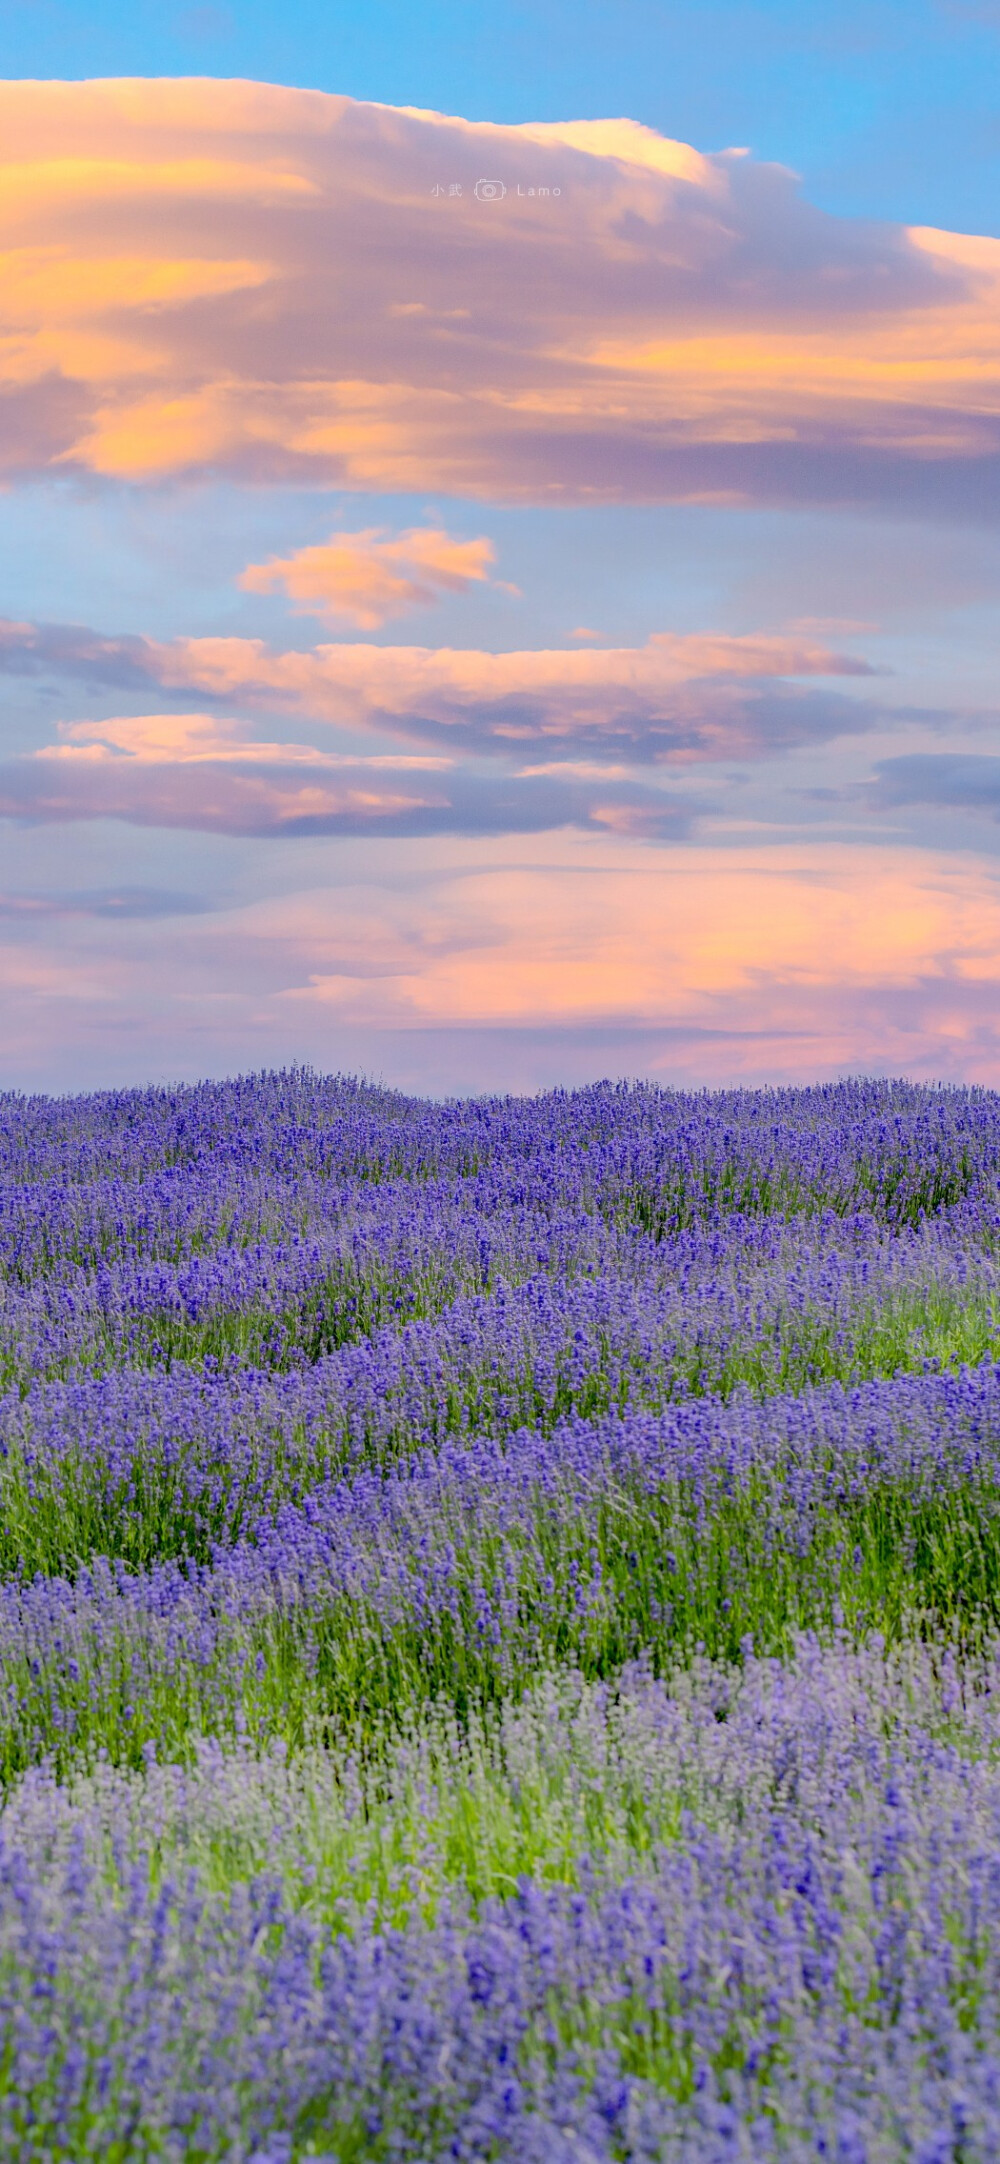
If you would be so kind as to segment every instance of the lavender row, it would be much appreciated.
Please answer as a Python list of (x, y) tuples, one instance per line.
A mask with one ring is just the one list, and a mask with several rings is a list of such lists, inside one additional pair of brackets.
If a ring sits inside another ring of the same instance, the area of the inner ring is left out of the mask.
[(576, 1191), (602, 1197), (657, 1233), (723, 1206), (757, 1210), (870, 1206), (891, 1222), (911, 1222), (967, 1195), (996, 1200), (1000, 1102), (986, 1090), (938, 1090), (903, 1083), (851, 1082), (820, 1089), (696, 1094), (611, 1084), (529, 1100), (498, 1099), (432, 1106), (343, 1078), (323, 1078), (298, 1070), (182, 1089), (114, 1092), (62, 1100), (0, 1098), (0, 1182), (140, 1180), (163, 1168), (232, 1169), (247, 1177), (373, 1180), (474, 1174), (489, 1166), (547, 1168)]
[[(686, 1161), (686, 1175), (704, 1179), (697, 1207), (672, 1209), (676, 1163), (638, 1165), (634, 1137), (613, 1135), (595, 1149), (582, 1133), (555, 1151), (540, 1145), (533, 1154), (491, 1158), (477, 1170), (375, 1180), (350, 1173), (321, 1176), (300, 1165), (294, 1174), (253, 1170), (212, 1160), (126, 1179), (109, 1167), (98, 1178), (24, 1181), (0, 1177), (0, 1284), (9, 1296), (44, 1279), (64, 1280), (77, 1292), (153, 1262), (175, 1266), (276, 1240), (353, 1235), (375, 1241), (382, 1229), (407, 1227), (426, 1243), (448, 1238), (452, 1222), (475, 1221), (516, 1239), (518, 1226), (558, 1223), (590, 1225), (595, 1239), (604, 1223), (620, 1232), (672, 1239), (690, 1222), (705, 1239), (760, 1218), (826, 1214), (882, 1224), (893, 1214), (875, 1206), (887, 1168), (877, 1159), (873, 1189), (832, 1179), (830, 1198), (819, 1181), (812, 1192), (798, 1192), (793, 1161), (772, 1156), (766, 1176), (773, 1193), (715, 1180), (708, 1163)], [(974, 1191), (951, 1200), (939, 1198), (932, 1214), (970, 1247), (990, 1250), (1000, 1245), (1000, 1214), (996, 1170), (1000, 1149), (971, 1183)]]
[(524, 2160), (534, 2164), (805, 2164), (990, 2164), (1000, 2145), (1000, 1937), (1000, 1662), (993, 1647), (974, 1665), (912, 1645), (893, 1656), (801, 1642), (787, 1666), (750, 1658), (739, 1672), (701, 1662), (668, 1686), (633, 1668), (611, 1690), (559, 1673), (463, 1733), (436, 1711), (372, 1765), (342, 1733), (337, 1753), (286, 1761), (203, 1747), (189, 1771), (155, 1765), (130, 1778), (105, 1767), (66, 1790), (38, 1773), (14, 1790), (0, 1820), (0, 2000), (6, 2036), (0, 2143), (18, 2163), (121, 2156), (295, 2164), (301, 2159)]
[(672, 1273), (656, 1242), (631, 1230), (621, 1233), (591, 1213), (511, 1207), (500, 1212), (484, 1209), (482, 1195), (440, 1190), (436, 1182), (430, 1206), (414, 1206), (411, 1190), (382, 1192), (377, 1210), (344, 1206), (334, 1224), (313, 1237), (233, 1241), (173, 1262), (130, 1259), (43, 1276), (24, 1285), (0, 1284), (0, 1376), (23, 1387), (34, 1378), (134, 1364), (169, 1367), (174, 1361), (237, 1356), (274, 1366), (307, 1362), (384, 1324), (439, 1310), (461, 1295), (543, 1274), (564, 1279), (606, 1268), (636, 1276), (652, 1263), (660, 1279)]
[(555, 1168), (545, 1162), (508, 1168), (494, 1163), (477, 1173), (377, 1181), (355, 1177), (264, 1175), (209, 1164), (128, 1180), (116, 1175), (68, 1185), (61, 1181), (0, 1183), (0, 1273), (8, 1287), (27, 1285), (43, 1276), (78, 1280), (82, 1274), (150, 1261), (182, 1264), (194, 1257), (244, 1248), (260, 1242), (351, 1230), (373, 1234), (384, 1225), (418, 1227), (424, 1239), (446, 1234), (450, 1220), (550, 1223), (629, 1218), (610, 1199), (596, 1194), (583, 1164)]
[[(455, 1294), (463, 1271), (517, 1270), (514, 1247), (473, 1226), (464, 1250), (456, 1227), (448, 1266), (432, 1252), (407, 1278), (411, 1298), (452, 1302), (436, 1317), (394, 1325), (318, 1358), (307, 1357), (345, 1322), (350, 1279), (333, 1277), (328, 1251), (307, 1246), (265, 1260), (252, 1252), (188, 1273), (184, 1309), (172, 1321), (180, 1342), (229, 1346), (229, 1358), (148, 1374), (132, 1369), (76, 1381), (36, 1384), (0, 1400), (0, 1569), (57, 1569), (95, 1552), (145, 1564), (158, 1555), (206, 1556), (214, 1540), (236, 1540), (252, 1519), (355, 1465), (385, 1465), (412, 1452), (478, 1436), (502, 1438), (523, 1425), (545, 1433), (566, 1416), (661, 1408), (695, 1395), (728, 1396), (745, 1388), (760, 1396), (819, 1383), (983, 1361), (1000, 1341), (996, 1262), (925, 1234), (888, 1238), (868, 1221), (817, 1221), (805, 1231), (747, 1220), (709, 1236), (697, 1231), (664, 1243), (619, 1238), (587, 1219), (584, 1228), (553, 1226), (522, 1246), (521, 1259), (545, 1254), (546, 1272), (482, 1295)], [(386, 1285), (408, 1257), (398, 1228), (381, 1248)], [(595, 1274), (594, 1259), (613, 1242), (615, 1271)], [(162, 1286), (152, 1307), (154, 1329), (165, 1332)], [(127, 1326), (133, 1354), (141, 1323), (134, 1313)]]
[(542, 1663), (566, 1659), (599, 1676), (646, 1650), (661, 1665), (699, 1646), (737, 1656), (748, 1641), (779, 1651), (800, 1628), (901, 1631), (930, 1624), (972, 1638), (1000, 1625), (1000, 1370), (992, 1368), (754, 1403), (692, 1403), (663, 1416), (562, 1423), (548, 1438), (532, 1431), (417, 1455), (386, 1474), (374, 1470), (315, 1489), (297, 1507), (268, 1497), (248, 1535), (201, 1564), (162, 1561), (139, 1573), (99, 1559), (69, 1577), (8, 1580), (0, 1590), (0, 1768), (6, 1775), (52, 1751), (63, 1766), (100, 1748), (136, 1760), (148, 1745), (182, 1755), (195, 1732), (286, 1738), (293, 1745), (327, 1716), (399, 1708), (442, 1692), (464, 1705), (523, 1690)]

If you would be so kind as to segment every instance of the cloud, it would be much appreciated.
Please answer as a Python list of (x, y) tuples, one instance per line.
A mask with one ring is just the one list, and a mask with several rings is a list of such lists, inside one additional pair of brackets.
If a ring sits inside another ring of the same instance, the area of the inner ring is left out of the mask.
[(84, 626), (52, 624), (36, 625), (23, 621), (0, 620), (0, 672), (17, 676), (66, 677), (74, 681), (129, 690), (146, 690), (155, 679), (156, 649), (151, 641), (132, 634), (109, 638)]
[(956, 867), (929, 852), (813, 845), (803, 848), (653, 850), (645, 862), (611, 860), (568, 877), (564, 866), (466, 868), (461, 877), (433, 881), (423, 903), (408, 893), (328, 918), (305, 901), (261, 905), (255, 919), (265, 937), (294, 937), (311, 960), (309, 997), (328, 1004), (358, 1025), (524, 1027), (543, 1017), (565, 1025), (684, 1025), (753, 1027), (754, 1035), (800, 1026), (796, 1000), (816, 1014), (831, 998), (890, 986), (911, 991), (929, 979), (948, 979), (958, 1004), (965, 981), (1000, 981), (1000, 882), (981, 870)]
[[(385, 491), (425, 491), (551, 502), (611, 499), (871, 503), (995, 517), (1000, 488), (1000, 240), (830, 217), (802, 201), (793, 175), (734, 152), (708, 157), (626, 120), (499, 126), (262, 83), (128, 80), (90, 83), (10, 82), (0, 88), (0, 464), (10, 474), (70, 469), (131, 481), (207, 473)], [(485, 173), (504, 185), (503, 199), (477, 200), (474, 185)]]
[(991, 1079), (1000, 1047), (1000, 881), (988, 868), (924, 850), (836, 845), (699, 849), (654, 846), (639, 857), (612, 837), (600, 843), (568, 834), (551, 841), (521, 843), (517, 863), (494, 845), (449, 845), (449, 860), (430, 864), (418, 845), (353, 889), (317, 890), (258, 903), (230, 922), (250, 970), (250, 953), (297, 1041), (326, 1027), (332, 1041), (381, 1046), (382, 1072), (411, 1080), (428, 1070), (442, 1088), (448, 1059), (467, 1087), (515, 1086), (520, 1075), (556, 1080), (568, 1072), (651, 1071), (666, 1080), (809, 1079), (854, 1069)]
[(655, 842), (640, 852), (615, 834), (565, 830), (556, 834), (347, 841), (337, 855), (308, 856), (304, 888), (164, 923), (109, 924), (98, 914), (49, 923), (8, 916), (0, 927), (0, 974), (7, 1077), (30, 1086), (66, 1087), (233, 1070), (297, 1058), (378, 1072), (403, 1086), (440, 1090), (514, 1088), (629, 1071), (671, 1083), (805, 1081), (857, 1070), (994, 1082), (1000, 1049), (1000, 879), (981, 863), (913, 848), (822, 846), (684, 848)]
[(462, 542), (441, 529), (414, 527), (393, 540), (383, 538), (379, 528), (333, 535), (327, 543), (302, 549), (291, 556), (248, 566), (237, 583), (245, 590), (262, 594), (282, 587), (296, 605), (298, 612), (353, 623), (363, 629), (374, 629), (414, 607), (434, 603), (446, 592), (463, 593), (471, 583), (485, 581), (495, 553), (487, 537)]
[(0, 918), (22, 923), (69, 917), (91, 918), (112, 921), (143, 921), (202, 914), (214, 905), (197, 895), (151, 887), (122, 885), (115, 887), (68, 890), (0, 892)]
[(445, 757), (329, 754), (305, 745), (256, 741), (237, 720), (197, 713), (116, 717), (61, 725), (61, 742), (0, 766), (0, 816), (45, 824), (114, 819), (134, 825), (264, 838), (370, 835), (533, 833), (569, 825), (640, 838), (686, 833), (698, 805), (605, 771), (552, 767), (500, 776), (453, 768)]
[(875, 672), (867, 662), (804, 637), (653, 634), (642, 648), (519, 649), (510, 652), (359, 644), (321, 645), (309, 650), (275, 651), (259, 640), (106, 638), (86, 628), (0, 623), (0, 669), (16, 674), (54, 673), (131, 691), (153, 685), (161, 692), (205, 697), (267, 712), (286, 712), (351, 730), (377, 731), (455, 753), (521, 755), (535, 744), (643, 762), (666, 760), (680, 765), (736, 756), (757, 757), (871, 728), (876, 712), (868, 701), (793, 681), (800, 678), (870, 678)]
[(415, 768), (420, 775), (442, 763), (434, 760), (349, 761), (293, 743), (259, 743), (234, 719), (198, 713), (116, 717), (61, 725), (62, 742), (0, 767), (0, 814), (46, 823), (111, 818), (137, 824), (224, 833), (266, 835), (364, 830), (369, 825), (405, 832), (422, 816), (446, 809), (448, 801), (434, 786), (410, 782)]
[(784, 627), (789, 633), (813, 636), (876, 634), (882, 627), (878, 621), (866, 618), (826, 616), (812, 616), (792, 619)]
[(880, 808), (900, 808), (913, 805), (932, 805), (971, 811), (1000, 821), (1000, 755), (943, 752), (910, 754), (878, 762), (875, 782), (868, 793), (871, 801)]
[(201, 713), (147, 714), (59, 724), (60, 743), (33, 755), (47, 761), (84, 763), (89, 767), (117, 764), (122, 755), (130, 762), (191, 764), (227, 762), (292, 765), (299, 764), (336, 770), (348, 766), (355, 769), (436, 772), (448, 767), (448, 760), (438, 757), (377, 756), (351, 760), (291, 742), (269, 743), (251, 739), (245, 725), (233, 718)]

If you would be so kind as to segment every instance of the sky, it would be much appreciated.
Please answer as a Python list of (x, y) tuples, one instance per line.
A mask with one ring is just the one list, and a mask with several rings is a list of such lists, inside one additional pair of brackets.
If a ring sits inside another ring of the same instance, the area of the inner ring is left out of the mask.
[(824, 4), (436, 7), (9, 5), (0, 0), (0, 699), (0, 1087), (60, 1091), (309, 1062), (440, 1095), (643, 1074), (670, 1085), (798, 1083), (858, 1072), (994, 1084), (1000, 1079), (1000, 110), (1000, 8), (991, 0)]

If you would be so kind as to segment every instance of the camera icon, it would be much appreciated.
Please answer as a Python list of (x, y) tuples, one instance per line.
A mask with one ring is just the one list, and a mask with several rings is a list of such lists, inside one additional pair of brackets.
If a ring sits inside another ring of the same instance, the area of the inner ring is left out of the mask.
[(491, 201), (503, 199), (507, 193), (504, 182), (481, 179), (475, 183), (474, 194), (479, 201)]

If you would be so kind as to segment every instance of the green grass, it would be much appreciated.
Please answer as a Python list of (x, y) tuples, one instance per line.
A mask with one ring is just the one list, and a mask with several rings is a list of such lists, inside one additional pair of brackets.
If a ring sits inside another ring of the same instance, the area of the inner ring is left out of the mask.
[[(793, 1649), (797, 1693), (829, 1683), (846, 1702), (850, 1765), (842, 1764), (845, 1719), (812, 1732), (802, 1791), (788, 1779), (784, 1743), (789, 1676), (772, 1679), (772, 1699), (755, 1678), (745, 1720), (739, 1668), (700, 1660), (670, 1676), (674, 1713), (669, 1722), (641, 1670), (600, 1691), (566, 1670), (536, 1677), (521, 1704), (490, 1707), (461, 1725), (446, 1702), (362, 1734), (354, 1723), (295, 1756), (196, 1748), (189, 1773), (165, 1763), (129, 1775), (107, 1766), (14, 1792), (4, 1827), (10, 1869), (29, 1856), (34, 1887), (51, 1889), (57, 1911), (67, 1872), (121, 1918), (137, 1912), (147, 1887), (157, 1899), (155, 1949), (138, 1937), (119, 2006), (110, 2005), (99, 1959), (54, 1933), (45, 1982), (49, 2040), (24, 2122), (26, 2153), (70, 2162), (81, 2154), (148, 2160), (160, 2153), (152, 2126), (113, 2146), (103, 2128), (122, 2122), (134, 2067), (107, 2052), (104, 2081), (61, 2117), (58, 2072), (78, 2030), (126, 2036), (134, 1989), (198, 1960), (202, 1942), (214, 1951), (213, 1922), (249, 1882), (263, 1883), (321, 1934), (352, 1934), (475, 1914), (529, 1882), (583, 1889), (666, 1878), (673, 1857), (697, 1900), (712, 1836), (732, 1859), (736, 1917), (779, 1916), (796, 1898), (774, 1882), (774, 1854), (805, 1839), (843, 1922), (835, 1972), (816, 1993), (848, 2022), (883, 2032), (895, 2017), (873, 1970), (878, 1897), (918, 1941), (934, 1930), (935, 1844), (920, 1823), (921, 1774), (916, 1775), (898, 1863), (880, 1854), (886, 1782), (898, 1760), (932, 1770), (930, 1824), (942, 1829), (966, 1798), (970, 1763), (985, 1763), (977, 1823), (962, 1820), (956, 1879), (994, 1808), (996, 1643), (983, 1664), (944, 1665), (913, 1644), (826, 1667), (813, 1646)], [(697, 1946), (693, 1965), (682, 1929), (664, 1937), (655, 1991), (623, 1965), (621, 1990), (596, 2007), (563, 1980), (526, 2022), (518, 2071), (524, 2079), (568, 2053), (587, 2080), (611, 2048), (621, 2069), (662, 2097), (690, 2101), (706, 2054), (724, 2096), (731, 2075), (738, 2095), (751, 2052), (753, 2093), (766, 2112), (769, 2081), (810, 2039), (810, 1984), (776, 2024), (766, 1980), (733, 1974), (721, 1930)], [(380, 2124), (370, 2126), (352, 2098), (319, 2089), (288, 2128), (293, 2158), (390, 2159), (402, 2124), (426, 2138), (428, 2117), (390, 2061)], [(969, 2029), (979, 2021), (989, 1921), (960, 1906), (939, 1919), (949, 1941), (947, 1997)], [(24, 1987), (14, 1937), (0, 1951), (0, 1980), (11, 2004)], [(835, 1823), (814, 1827), (815, 1795), (833, 1788)], [(260, 2014), (251, 1974), (237, 2016), (247, 2026)], [(288, 1926), (284, 1914), (259, 1941), (278, 1952)], [(203, 2029), (179, 2039), (193, 2069)], [(226, 2148), (185, 2152), (222, 2163)], [(704, 2008), (717, 2015), (706, 2043)]]
[[(451, 1600), (422, 1613), (402, 1581), (390, 1611), (383, 1577), (377, 1599), (361, 1590), (326, 1596), (314, 1581), (296, 1604), (263, 1612), (251, 1624), (228, 1621), (223, 1603), (190, 1645), (176, 1645), (157, 1626), (131, 1637), (107, 1619), (98, 1632), (67, 1626), (56, 1657), (37, 1660), (14, 1642), (0, 1663), (0, 1775), (7, 1782), (47, 1755), (61, 1774), (106, 1752), (114, 1763), (139, 1765), (149, 1744), (168, 1757), (184, 1758), (197, 1735), (249, 1736), (260, 1749), (277, 1740), (294, 1750), (331, 1723), (337, 1732), (354, 1721), (373, 1730), (441, 1697), (464, 1719), (493, 1702), (523, 1696), (543, 1666), (572, 1664), (586, 1678), (611, 1678), (627, 1660), (645, 1653), (661, 1673), (698, 1654), (739, 1662), (749, 1641), (760, 1652), (784, 1656), (800, 1631), (846, 1632), (859, 1643), (875, 1629), (894, 1642), (915, 1631), (973, 1647), (1000, 1627), (1000, 1485), (984, 1475), (933, 1493), (866, 1475), (852, 1492), (825, 1487), (820, 1466), (807, 1509), (796, 1509), (782, 1469), (728, 1493), (727, 1483), (663, 1482), (652, 1494), (612, 1481), (583, 1509), (572, 1496), (542, 1498), (514, 1524), (486, 1512), (475, 1530), (445, 1496), (430, 1504), (426, 1531), (436, 1552), (452, 1541)], [(422, 1520), (415, 1525), (412, 1556), (419, 1563)]]
[[(27, 1846), (41, 1874), (57, 1877), (71, 1848), (107, 1886), (111, 1901), (126, 1900), (136, 1868), (155, 1891), (194, 1871), (206, 1893), (222, 1897), (262, 1873), (279, 1879), (285, 1900), (336, 1930), (373, 1914), (380, 1928), (419, 1916), (433, 1922), (449, 1892), (460, 1888), (473, 1910), (516, 1891), (523, 1879), (578, 1886), (597, 1857), (608, 1877), (621, 1881), (642, 1870), (662, 1847), (684, 1842), (690, 1818), (704, 1831), (739, 1832), (752, 1813), (789, 1803), (778, 1732), (754, 1759), (722, 1733), (739, 1718), (743, 1666), (699, 1658), (668, 1671), (665, 1686), (674, 1700), (674, 1720), (667, 1725), (643, 1663), (627, 1669), (605, 1686), (559, 1666), (535, 1675), (520, 1701), (508, 1699), (471, 1711), (463, 1723), (445, 1699), (368, 1723), (326, 1724), (324, 1735), (290, 1755), (280, 1746), (259, 1754), (245, 1738), (223, 1747), (196, 1737), (184, 1768), (163, 1757), (139, 1769), (71, 1766), (61, 1791), (10, 1792), (4, 1832), (12, 1848)], [(870, 1736), (863, 1753), (864, 1779), (879, 1783), (870, 1753), (907, 1753), (913, 1732), (942, 1746), (958, 1785), (969, 1763), (994, 1763), (998, 1746), (991, 1714), (997, 1643), (986, 1639), (979, 1657), (940, 1670), (931, 1652), (910, 1639), (862, 1656), (853, 1680), (835, 1655), (838, 1688), (853, 1691)], [(791, 1667), (825, 1673), (815, 1645), (803, 1640), (790, 1648)], [(807, 1769), (815, 1786), (825, 1773), (818, 1760)], [(987, 1709), (983, 1736), (978, 1733), (978, 1705)], [(856, 1764), (848, 1789), (863, 1781)]]
[[(523, 1705), (490, 1706), (461, 1725), (446, 1701), (360, 1731), (354, 1723), (289, 1757), (281, 1750), (259, 1755), (239, 1743), (222, 1754), (196, 1744), (184, 1774), (167, 1763), (151, 1772), (121, 1772), (106, 1764), (68, 1773), (55, 1845), (48, 1850), (37, 1820), (20, 1820), (15, 1796), (7, 1838), (27, 1840), (40, 1865), (61, 1855), (57, 1837), (85, 1823), (88, 1861), (107, 1883), (110, 1899), (122, 1899), (137, 1864), (155, 1889), (193, 1869), (207, 1892), (221, 1896), (262, 1872), (278, 1876), (286, 1899), (336, 1929), (349, 1928), (372, 1904), (382, 1925), (436, 1917), (446, 1893), (460, 1886), (476, 1910), (490, 1897), (511, 1894), (525, 1876), (568, 1885), (578, 1883), (581, 1858), (601, 1853), (610, 1872), (624, 1878), (661, 1843), (678, 1838), (683, 1812), (700, 1796), (695, 1765), (681, 1772), (666, 1751), (658, 1768), (645, 1747), (641, 1705), (627, 1687), (607, 1702), (577, 1675), (557, 1672), (537, 1680)], [(715, 1801), (724, 1818), (732, 1800)]]

